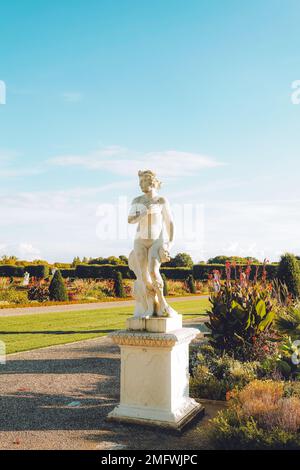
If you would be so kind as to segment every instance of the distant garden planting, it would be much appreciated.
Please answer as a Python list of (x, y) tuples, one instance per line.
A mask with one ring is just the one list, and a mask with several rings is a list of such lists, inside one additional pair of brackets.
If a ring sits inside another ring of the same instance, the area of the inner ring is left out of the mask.
[[(29, 305), (43, 303), (44, 305), (59, 302), (94, 302), (119, 298), (133, 298), (134, 273), (129, 269), (127, 256), (100, 258), (74, 258), (72, 263), (57, 263), (51, 264), (46, 261), (38, 260), (31, 262), (19, 260), (15, 257), (4, 256), (0, 262), (0, 308)], [(267, 280), (272, 281), (278, 277), (279, 264), (265, 262), (261, 263), (257, 259), (220, 256), (210, 259), (208, 263), (203, 262), (194, 264), (191, 257), (186, 253), (179, 253), (167, 263), (163, 263), (161, 271), (165, 286), (165, 295), (178, 296), (193, 294), (208, 294), (213, 291), (216, 277), (221, 279), (228, 275), (227, 262), (231, 262), (230, 279), (235, 280), (240, 279), (246, 272), (250, 281), (254, 281), (258, 278), (264, 276)], [(64, 286), (59, 290), (65, 294), (51, 294), (50, 287), (54, 272), (59, 272), (59, 283)], [(24, 277), (28, 272), (29, 277), (29, 284), (24, 283)]]

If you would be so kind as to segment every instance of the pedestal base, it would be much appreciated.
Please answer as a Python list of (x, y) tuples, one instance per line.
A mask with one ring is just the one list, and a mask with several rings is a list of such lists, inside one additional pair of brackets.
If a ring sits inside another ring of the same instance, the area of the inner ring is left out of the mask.
[(162, 419), (162, 414), (159, 415), (158, 419), (154, 419), (154, 416), (157, 415), (157, 410), (153, 409), (148, 409), (146, 414), (144, 408), (132, 407), (124, 406), (120, 405), (117, 407), (108, 415), (107, 420), (123, 423), (134, 424), (138, 424), (146, 426), (158, 427), (177, 431), (181, 431), (186, 426), (192, 422), (195, 418), (204, 416), (204, 406), (192, 399), (188, 406), (183, 407), (181, 414), (178, 413), (176, 417), (174, 414), (166, 413), (163, 417), (166, 419)]
[[(199, 334), (199, 330), (192, 328), (181, 328), (174, 331), (165, 333), (154, 333), (150, 331), (134, 331), (126, 330), (114, 332), (110, 336), (113, 341), (121, 347), (121, 380), (120, 403), (108, 416), (108, 420), (154, 425), (161, 427), (180, 430), (197, 415), (203, 412), (203, 407), (189, 396), (189, 342)], [(152, 329), (158, 326), (152, 325)]]

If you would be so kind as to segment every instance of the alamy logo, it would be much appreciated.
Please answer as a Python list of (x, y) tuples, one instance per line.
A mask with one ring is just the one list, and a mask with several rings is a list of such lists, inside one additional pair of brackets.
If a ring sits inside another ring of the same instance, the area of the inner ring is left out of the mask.
[(293, 83), (292, 81), (291, 88), (294, 90), (291, 95), (291, 100), (293, 104), (299, 105), (300, 103), (300, 80), (295, 80)]
[(4, 81), (0, 80), (0, 106), (2, 103), (2, 105), (6, 104), (6, 85)]

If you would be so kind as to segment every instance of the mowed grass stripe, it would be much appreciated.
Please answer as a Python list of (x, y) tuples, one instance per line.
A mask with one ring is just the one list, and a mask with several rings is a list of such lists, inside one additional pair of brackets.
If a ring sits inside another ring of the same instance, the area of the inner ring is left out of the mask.
[[(125, 328), (125, 323), (127, 318), (132, 315), (133, 309), (132, 305), (127, 307), (118, 307), (114, 308), (63, 312), (59, 313), (38, 314), (10, 317), (0, 317), (0, 340), (5, 342), (7, 354), (35, 349), (48, 346), (73, 342), (103, 336), (114, 330)], [(194, 318), (202, 315), (206, 312), (209, 302), (207, 298), (199, 298), (199, 300), (189, 300), (181, 302), (171, 301), (172, 305), (179, 313), (183, 314), (184, 319)]]

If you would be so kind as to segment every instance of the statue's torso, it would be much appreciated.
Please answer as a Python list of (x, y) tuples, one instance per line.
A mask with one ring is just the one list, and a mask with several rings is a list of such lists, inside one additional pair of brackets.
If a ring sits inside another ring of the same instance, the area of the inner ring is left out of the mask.
[[(145, 210), (145, 206), (147, 207), (147, 214), (140, 219), (137, 229), (136, 239), (141, 239), (147, 241), (147, 244), (150, 244), (156, 240), (163, 238), (163, 229), (164, 225), (163, 216), (163, 209), (164, 199), (160, 197), (155, 197), (152, 201), (148, 201), (144, 196), (140, 196), (135, 202), (136, 206), (136, 210), (142, 212)], [(148, 203), (148, 208), (146, 205)]]

